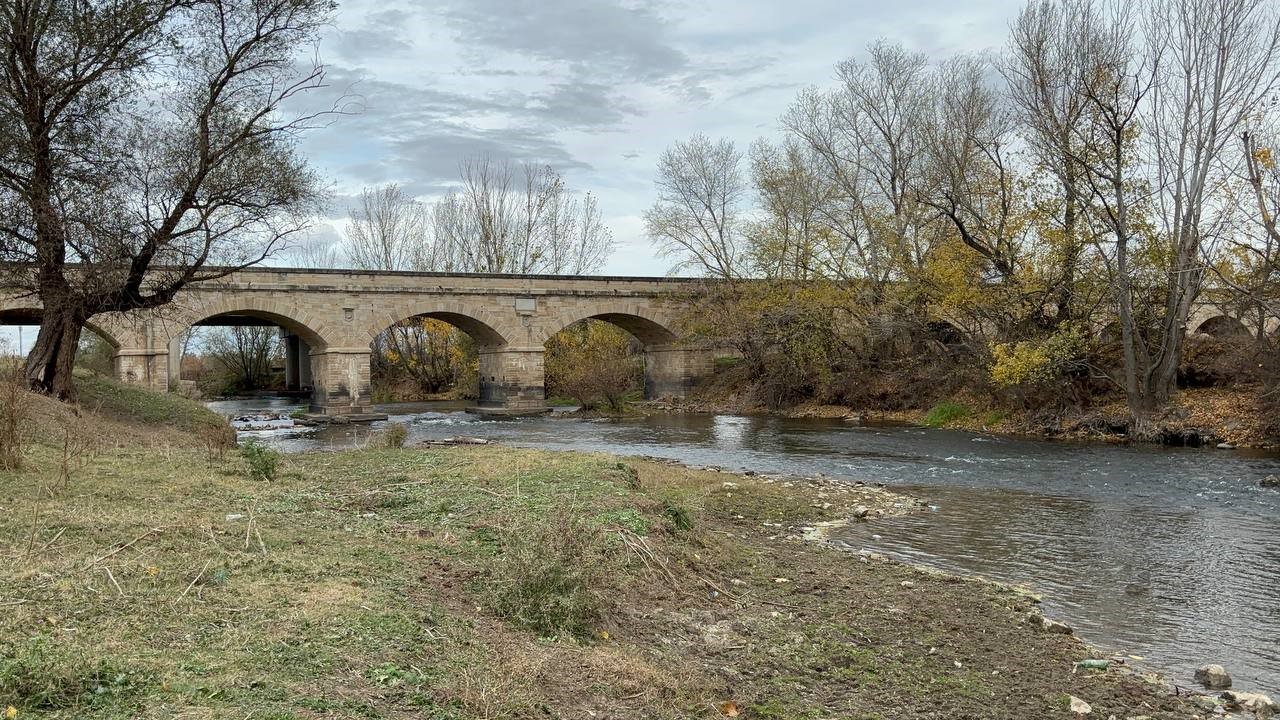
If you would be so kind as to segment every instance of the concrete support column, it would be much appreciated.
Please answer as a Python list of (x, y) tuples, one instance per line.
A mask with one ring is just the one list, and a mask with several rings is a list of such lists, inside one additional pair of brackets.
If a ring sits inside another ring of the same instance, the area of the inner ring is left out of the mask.
[(480, 405), (486, 407), (498, 407), (514, 410), (541, 410), (546, 407), (545, 394), (544, 351), (542, 347), (523, 348), (505, 346), (479, 349)]
[(299, 389), (305, 389), (312, 388), (314, 384), (312, 374), (312, 363), (310, 359), (311, 349), (309, 345), (299, 337), (297, 337), (298, 377)]
[(171, 388), (175, 388), (179, 386), (181, 379), (181, 368), (184, 355), (184, 337), (180, 335), (171, 339), (168, 345), (167, 372), (167, 385)]
[(370, 378), (370, 350), (366, 347), (356, 348), (331, 348), (321, 351), (314, 351), (309, 354), (313, 389), (312, 412), (328, 415), (357, 415), (372, 413)]
[(668, 346), (651, 346), (645, 348), (644, 398), (652, 400), (667, 398), (684, 398), (697, 383), (712, 373), (714, 364), (712, 351)]
[(284, 365), (286, 390), (301, 390), (300, 375), (300, 368), (303, 362), (310, 365), (310, 358), (304, 359), (300, 352), (300, 338), (296, 335), (282, 329), (281, 333), (285, 350), (285, 361)]
[(169, 386), (169, 353), (167, 349), (163, 350), (121, 347), (117, 350), (113, 357), (113, 362), (116, 379), (122, 382), (141, 385), (157, 391), (167, 391)]

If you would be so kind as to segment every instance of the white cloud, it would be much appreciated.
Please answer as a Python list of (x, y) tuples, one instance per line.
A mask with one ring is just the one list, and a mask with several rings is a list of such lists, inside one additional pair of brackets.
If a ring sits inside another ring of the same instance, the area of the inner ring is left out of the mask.
[(325, 103), (349, 89), (361, 95), (365, 111), (306, 137), (303, 147), (320, 170), (334, 177), (337, 200), (351, 197), (365, 185), (394, 181), (423, 196), (435, 195), (456, 178), (459, 162), (477, 153), (550, 163), (562, 171), (573, 188), (596, 193), (619, 246), (605, 272), (664, 275), (670, 263), (654, 256), (639, 218), (651, 200), (654, 161), (666, 146), (695, 132), (732, 138), (744, 146), (760, 135), (776, 135), (777, 119), (802, 86), (829, 84), (835, 62), (860, 52), (879, 36), (936, 55), (999, 48), (1022, 0), (962, 4), (939, 0), (886, 3), (881, 0), (527, 0), (432, 0), (400, 3), (354, 0), (345, 4), (320, 52), (331, 65), (331, 97), (313, 99)]

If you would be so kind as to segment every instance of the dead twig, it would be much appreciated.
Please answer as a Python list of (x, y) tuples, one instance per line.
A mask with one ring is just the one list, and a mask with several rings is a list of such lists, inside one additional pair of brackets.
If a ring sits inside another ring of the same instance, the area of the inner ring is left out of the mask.
[(65, 526), (56, 533), (54, 537), (45, 543), (41, 548), (40, 552), (42, 553), (45, 551), (63, 535), (67, 528)]
[(82, 569), (87, 570), (103, 561), (130, 547), (151, 535), (161, 533), (164, 529), (158, 527), (152, 528), (128, 542), (93, 560)]
[(117, 592), (120, 597), (124, 597), (124, 594), (120, 586), (116, 580), (109, 566), (102, 566), (110, 581), (117, 591)]
[(176, 606), (189, 592), (196, 583), (200, 580), (210, 564), (211, 564), (211, 560), (207, 560), (204, 564), (199, 573), (192, 580), (177, 599), (172, 604)]

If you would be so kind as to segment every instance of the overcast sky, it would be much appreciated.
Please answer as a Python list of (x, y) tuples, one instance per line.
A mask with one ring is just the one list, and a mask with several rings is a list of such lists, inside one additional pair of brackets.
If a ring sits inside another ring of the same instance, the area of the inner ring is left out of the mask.
[(655, 160), (665, 147), (696, 132), (733, 138), (744, 147), (759, 136), (777, 136), (777, 119), (803, 86), (831, 84), (835, 62), (862, 54), (868, 42), (883, 37), (937, 57), (959, 51), (998, 50), (1022, 1), (882, 0), (419, 0), (403, 3), (347, 0), (319, 49), (334, 94), (350, 89), (364, 109), (306, 137), (303, 150), (334, 185), (333, 218), (317, 227), (319, 235), (336, 237), (352, 197), (364, 186), (395, 182), (428, 200), (457, 178), (460, 160), (477, 153), (549, 163), (564, 174), (571, 189), (595, 192), (618, 246), (603, 271), (610, 274), (662, 275), (670, 263), (656, 257), (643, 231), (641, 213), (652, 203)]

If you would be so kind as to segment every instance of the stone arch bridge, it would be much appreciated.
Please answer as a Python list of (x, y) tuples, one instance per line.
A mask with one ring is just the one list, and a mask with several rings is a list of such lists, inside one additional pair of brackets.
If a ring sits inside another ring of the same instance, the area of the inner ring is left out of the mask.
[[(543, 359), (545, 341), (561, 330), (583, 319), (601, 319), (631, 332), (645, 347), (645, 398), (680, 397), (713, 367), (711, 350), (689, 346), (675, 328), (684, 301), (680, 293), (693, 290), (698, 282), (690, 279), (390, 272), (272, 268), (250, 268), (218, 280), (189, 285), (172, 305), (155, 312), (96, 315), (88, 327), (113, 345), (115, 372), (120, 379), (162, 390), (178, 379), (182, 336), (194, 325), (280, 325), (286, 340), (286, 381), (292, 388), (312, 387), (312, 411), (329, 415), (359, 415), (371, 412), (370, 359), (372, 338), (393, 325), (415, 317), (439, 318), (474, 338), (480, 355), (480, 406), (530, 412), (545, 407)], [(0, 302), (0, 323), (39, 324), (39, 303), (10, 297)]]
[[(525, 413), (545, 409), (543, 343), (562, 329), (585, 319), (601, 319), (629, 331), (645, 348), (645, 398), (680, 398), (713, 369), (714, 349), (699, 346), (680, 336), (678, 320), (704, 281), (680, 278), (462, 274), (250, 267), (222, 279), (190, 285), (171, 306), (149, 313), (107, 314), (94, 317), (88, 327), (112, 344), (117, 378), (163, 390), (179, 378), (182, 338), (191, 327), (206, 325), (279, 325), (286, 340), (286, 383), (293, 389), (312, 388), (312, 411), (328, 415), (363, 415), (371, 413), (370, 362), (372, 339), (391, 326), (412, 318), (429, 317), (447, 322), (474, 338), (480, 357), (480, 406)], [(1187, 331), (1222, 336), (1255, 332), (1257, 322), (1236, 317), (1222, 306), (1205, 297), (1196, 304)], [(0, 293), (0, 324), (40, 324), (39, 302)], [(1266, 321), (1266, 332), (1274, 332), (1275, 319)]]

